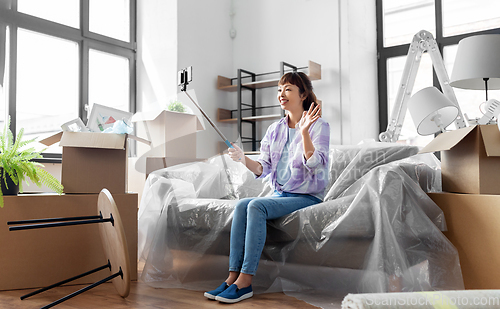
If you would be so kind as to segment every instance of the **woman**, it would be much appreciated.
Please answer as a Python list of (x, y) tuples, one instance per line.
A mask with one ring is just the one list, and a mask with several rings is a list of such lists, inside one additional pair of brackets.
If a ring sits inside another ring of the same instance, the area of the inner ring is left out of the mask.
[(278, 87), (278, 98), (281, 108), (288, 112), (286, 116), (269, 127), (261, 143), (260, 155), (257, 161), (252, 160), (244, 155), (242, 150), (236, 145), (229, 149), (229, 155), (234, 161), (243, 163), (258, 178), (262, 178), (270, 174), (270, 182), (275, 191), (273, 196), (241, 199), (237, 204), (233, 216), (230, 241), (229, 276), (217, 289), (205, 293), (205, 297), (228, 303), (235, 303), (253, 296), (251, 284), (256, 271), (266, 238), (266, 220), (278, 218), (308, 206), (322, 202), (324, 191), (328, 182), (328, 159), (330, 132), (328, 123), (320, 118), (321, 108), (316, 102), (316, 97), (312, 90), (312, 85), (307, 75), (301, 72), (290, 72), (281, 77)]

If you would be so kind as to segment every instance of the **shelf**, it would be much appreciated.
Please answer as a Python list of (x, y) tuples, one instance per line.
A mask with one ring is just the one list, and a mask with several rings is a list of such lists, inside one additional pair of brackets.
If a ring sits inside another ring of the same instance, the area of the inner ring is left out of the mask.
[[(273, 79), (271, 80), (264, 80), (246, 83), (242, 83), (242, 87), (250, 88), (252, 89), (256, 89), (274, 87), (278, 85), (279, 79)], [(237, 85), (232, 85), (231, 79), (223, 76), (219, 75), (217, 79), (217, 89), (225, 91), (230, 91), (232, 92), (237, 91)], [(308, 61), (308, 77), (312, 80), (321, 80), (321, 65), (316, 63), (312, 61)]]
[[(233, 118), (231, 117), (232, 111), (226, 109), (218, 108), (217, 113), (217, 121), (220, 122), (234, 123), (237, 122), (237, 118)], [(268, 115), (254, 116), (242, 117), (242, 121), (262, 121), (269, 120), (278, 119), (282, 117), (282, 114), (272, 114)], [(322, 102), (322, 101), (318, 99), (315, 101), (320, 105), (322, 110)], [(322, 114), (321, 110), (320, 116)]]
[[(231, 117), (232, 111), (226, 109), (218, 108), (217, 113), (217, 121), (220, 122), (234, 123), (237, 122), (237, 118), (233, 118)], [(244, 121), (260, 121), (278, 119), (282, 117), (282, 114), (269, 114), (271, 115), (252, 116), (246, 117), (242, 117), (243, 122)], [(322, 109), (322, 101), (318, 99), (316, 101), (321, 107)], [(320, 116), (323, 113), (321, 112)]]
[[(237, 118), (231, 118), (231, 110), (224, 109), (218, 108), (217, 113), (217, 121), (220, 122), (237, 122)], [(254, 116), (242, 117), (242, 121), (262, 121), (267, 120), (278, 119), (282, 117), (282, 115), (280, 114), (272, 114), (268, 115)]]
[(282, 117), (282, 115), (280, 114), (273, 114), (269, 115), (253, 116), (246, 117), (242, 117), (242, 120), (251, 121), (262, 121), (267, 120), (278, 119)]

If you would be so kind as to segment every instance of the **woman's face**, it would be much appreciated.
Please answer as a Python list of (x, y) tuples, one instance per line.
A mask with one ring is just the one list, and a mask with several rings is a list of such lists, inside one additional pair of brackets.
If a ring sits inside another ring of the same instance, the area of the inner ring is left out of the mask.
[(288, 111), (292, 112), (296, 111), (303, 112), (303, 107), (302, 105), (303, 99), (300, 94), (299, 88), (295, 85), (286, 83), (288, 84), (278, 85), (278, 93), (277, 97), (279, 101), (281, 108)]

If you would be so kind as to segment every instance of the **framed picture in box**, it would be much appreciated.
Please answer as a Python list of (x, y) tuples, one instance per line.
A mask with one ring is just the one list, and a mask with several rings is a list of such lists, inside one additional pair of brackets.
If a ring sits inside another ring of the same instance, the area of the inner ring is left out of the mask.
[(88, 129), (80, 118), (78, 118), (73, 120), (72, 120), (63, 124), (61, 127), (64, 130), (62, 131), (81, 132), (89, 132), (89, 129)]
[(110, 107), (98, 104), (93, 104), (92, 110), (89, 118), (87, 123), (87, 127), (90, 131), (95, 132), (100, 132), (104, 131), (107, 127), (112, 127), (116, 121), (123, 120), (126, 124), (130, 125), (130, 120), (133, 114), (132, 113), (120, 110)]

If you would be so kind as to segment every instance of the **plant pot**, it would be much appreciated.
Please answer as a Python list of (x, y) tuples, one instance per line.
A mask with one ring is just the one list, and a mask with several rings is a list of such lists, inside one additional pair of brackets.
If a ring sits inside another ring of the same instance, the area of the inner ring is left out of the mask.
[(7, 173), (6, 174), (8, 189), (7, 188), (4, 181), (3, 176), (3, 168), (0, 168), (0, 178), (2, 194), (5, 196), (6, 195), (17, 195), (19, 192), (19, 185), (17, 185), (15, 184)]

